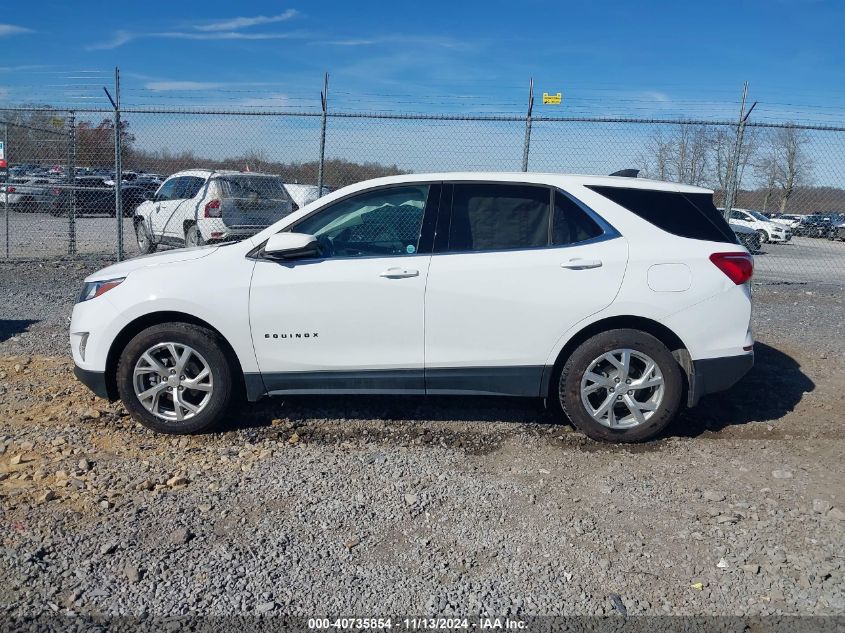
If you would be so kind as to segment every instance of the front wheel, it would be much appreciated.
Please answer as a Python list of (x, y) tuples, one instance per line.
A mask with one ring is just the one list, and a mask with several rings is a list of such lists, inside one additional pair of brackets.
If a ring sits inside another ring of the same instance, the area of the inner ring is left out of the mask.
[(593, 439), (614, 442), (635, 442), (653, 438), (670, 423), (680, 408), (683, 385), (680, 366), (663, 343), (647, 333), (630, 329), (617, 329), (598, 334), (585, 341), (568, 358), (561, 371), (558, 383), (558, 396), (563, 411), (577, 428)]
[(132, 417), (147, 427), (158, 432), (173, 434), (187, 434), (203, 431), (220, 422), (226, 413), (232, 400), (233, 380), (231, 368), (221, 348), (220, 336), (204, 328), (186, 323), (166, 323), (153, 326), (137, 334), (124, 349), (117, 366), (117, 384), (120, 397)]
[(761, 229), (757, 231), (760, 241), (761, 244), (765, 244), (769, 242), (769, 236), (767, 232)]

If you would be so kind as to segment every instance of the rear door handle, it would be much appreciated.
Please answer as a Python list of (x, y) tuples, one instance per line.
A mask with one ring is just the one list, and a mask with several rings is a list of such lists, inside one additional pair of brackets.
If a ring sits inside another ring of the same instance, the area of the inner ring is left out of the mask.
[(392, 279), (409, 278), (419, 276), (419, 271), (414, 269), (409, 269), (394, 267), (386, 270), (380, 274), (380, 277)]
[(581, 270), (597, 268), (602, 266), (602, 260), (590, 260), (578, 258), (575, 258), (561, 264), (562, 268), (573, 270)]

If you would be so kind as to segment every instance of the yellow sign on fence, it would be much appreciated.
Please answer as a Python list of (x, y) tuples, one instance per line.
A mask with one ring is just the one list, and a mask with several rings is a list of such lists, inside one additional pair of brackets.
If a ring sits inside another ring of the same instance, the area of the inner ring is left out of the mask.
[(562, 94), (563, 93), (559, 92), (555, 94), (551, 94), (544, 92), (543, 95), (543, 105), (548, 104), (557, 105), (561, 104), (562, 100)]

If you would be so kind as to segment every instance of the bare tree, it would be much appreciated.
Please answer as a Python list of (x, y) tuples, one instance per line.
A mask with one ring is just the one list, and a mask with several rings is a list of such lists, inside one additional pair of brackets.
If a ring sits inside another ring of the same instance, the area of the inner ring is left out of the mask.
[(698, 185), (704, 184), (708, 181), (711, 162), (709, 132), (707, 126), (699, 125), (678, 124), (666, 135), (660, 128), (649, 138), (639, 158), (645, 175), (659, 179)]
[(762, 155), (754, 167), (762, 187), (766, 192), (763, 202), (763, 211), (767, 209), (772, 197), (777, 194), (779, 198), (778, 207), (781, 212), (785, 212), (789, 201), (798, 186), (810, 184), (812, 173), (812, 161), (806, 151), (807, 140), (805, 131), (792, 125), (772, 130), (767, 135)]

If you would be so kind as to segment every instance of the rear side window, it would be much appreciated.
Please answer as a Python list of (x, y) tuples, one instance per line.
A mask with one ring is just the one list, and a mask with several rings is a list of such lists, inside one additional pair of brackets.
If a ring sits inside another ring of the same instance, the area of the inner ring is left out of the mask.
[(553, 245), (565, 245), (574, 244), (598, 237), (603, 234), (602, 228), (573, 200), (559, 191), (555, 191), (554, 198), (554, 212), (552, 240)]
[(611, 200), (666, 232), (685, 238), (719, 242), (736, 243), (736, 237), (724, 218), (714, 206), (711, 194), (695, 193), (688, 193), (602, 186), (588, 186), (588, 188)]
[(528, 185), (479, 183), (479, 184), (454, 184), (448, 247), (449, 251), (476, 251), (530, 248), (548, 246), (550, 206), (551, 197), (549, 188)]

